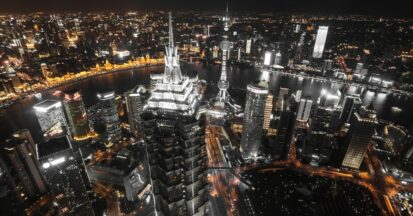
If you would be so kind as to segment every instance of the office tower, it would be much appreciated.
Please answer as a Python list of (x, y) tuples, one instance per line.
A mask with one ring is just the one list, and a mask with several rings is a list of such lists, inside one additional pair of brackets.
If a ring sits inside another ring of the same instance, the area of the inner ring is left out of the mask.
[(353, 118), (350, 129), (348, 133), (349, 139), (347, 151), (341, 166), (352, 169), (359, 169), (362, 162), (368, 146), (369, 145), (378, 123), (376, 116), (376, 113), (371, 103), (369, 106), (362, 106), (359, 111), (354, 113)]
[(241, 48), (238, 48), (237, 57), (237, 61), (241, 61), (242, 53)]
[(265, 100), (264, 117), (263, 129), (268, 130), (270, 125), (271, 117), (272, 119), (273, 102), (273, 94), (271, 93), (269, 93), (266, 98)]
[(353, 113), (359, 109), (361, 107), (362, 103), (361, 98), (360, 100), (360, 95), (346, 95), (344, 98), (343, 106), (342, 111), (340, 115), (340, 120), (343, 122), (349, 122)]
[(262, 81), (257, 84), (249, 84), (247, 87), (246, 105), (245, 106), (244, 119), (242, 135), (241, 142), (241, 147), (240, 151), (244, 158), (256, 158), (260, 149), (262, 132), (262, 128), (264, 121), (264, 111), (266, 98), (268, 94), (268, 83)]
[(264, 63), (263, 61), (264, 66), (268, 66), (272, 65), (273, 60), (272, 53), (273, 52), (267, 51), (266, 51), (264, 55)]
[(363, 63), (357, 63), (356, 67), (354, 71), (354, 74), (361, 74), (363, 67)]
[(146, 91), (143, 87), (138, 86), (126, 93), (125, 92), (125, 97), (127, 112), (128, 121), (130, 128), (130, 132), (135, 135), (136, 135), (141, 132), (142, 132), (142, 118), (141, 116), (143, 112), (143, 97), (142, 93)]
[(57, 125), (60, 128), (66, 127), (66, 121), (63, 109), (62, 104), (60, 101), (52, 100), (47, 99), (33, 106), (37, 119), (41, 127), (42, 132), (46, 132), (50, 130), (52, 127)]
[(277, 110), (281, 110), (282, 112), (283, 105), (285, 101), (284, 102), (285, 95), (288, 95), (289, 91), (289, 89), (287, 88), (283, 88), (281, 87), (279, 91), (279, 96), (278, 94), (277, 102), (276, 106)]
[(134, 201), (143, 198), (149, 182), (149, 177), (148, 166), (142, 143), (140, 144), (135, 144), (130, 146), (126, 149), (123, 149), (117, 152), (111, 157), (90, 165), (87, 168), (88, 175), (91, 181), (95, 183), (100, 183), (118, 186), (122, 188), (127, 200)]
[(341, 92), (337, 90), (335, 93), (332, 93), (322, 88), (320, 96), (318, 99), (318, 104), (320, 107), (331, 108), (336, 108), (339, 104), (341, 97)]
[(28, 130), (22, 130), (14, 133), (12, 137), (5, 142), (4, 148), (4, 152), (7, 158), (10, 163), (10, 173), (14, 179), (16, 185), (15, 189), (21, 197), (30, 197), (42, 195), (46, 192), (46, 186), (42, 176), (39, 169), (36, 157), (33, 140)]
[(328, 26), (320, 26), (318, 29), (315, 43), (312, 56), (314, 58), (322, 58), (323, 53), (327, 36), (328, 32)]
[(302, 95), (302, 90), (297, 90), (297, 91), (294, 97), (295, 102), (298, 102), (296, 103), (300, 102)]
[(280, 156), (284, 159), (287, 158), (290, 144), (292, 138), (293, 130), (295, 124), (296, 116), (296, 110), (293, 110), (289, 103), (288, 96), (289, 95), (284, 95), (283, 104), (281, 109), (280, 116), (277, 127), (277, 135), (276, 139), (277, 139), (275, 151), (276, 151), (275, 154)]
[(281, 65), (282, 60), (282, 56), (279, 50), (275, 55), (274, 61), (274, 65)]
[(250, 54), (251, 52), (252, 43), (252, 39), (247, 39), (246, 44), (246, 54)]
[(219, 54), (219, 47), (218, 46), (214, 46), (212, 52), (212, 56), (214, 59), (218, 58)]
[(90, 130), (88, 119), (83, 101), (80, 92), (76, 91), (65, 92), (63, 102), (65, 110), (67, 115), (68, 121), (68, 125), (69, 125), (72, 137), (75, 140), (82, 140), (88, 137)]
[(332, 70), (333, 65), (333, 61), (329, 59), (325, 59), (327, 60), (324, 60), (324, 62), (322, 70), (324, 73), (330, 70)]
[(307, 32), (303, 32), (300, 37), (300, 39), (296, 47), (296, 49), (294, 57), (294, 62), (297, 63), (301, 63), (303, 59), (303, 55), (304, 41), (306, 33)]
[(300, 101), (300, 102), (297, 115), (297, 120), (302, 121), (308, 121), (311, 112), (313, 101), (310, 99), (306, 98), (302, 98)]
[(301, 25), (300, 24), (296, 24), (295, 27), (294, 33), (299, 33), (300, 29), (301, 29)]
[(206, 214), (205, 209), (208, 204), (208, 196), (206, 176), (207, 157), (205, 145), (203, 121), (195, 118), (199, 109), (200, 102), (203, 96), (198, 90), (196, 85), (186, 76), (182, 75), (179, 63), (179, 56), (173, 40), (172, 19), (169, 14), (169, 42), (166, 47), (165, 66), (165, 70), (162, 81), (158, 83), (152, 92), (145, 106), (143, 117), (144, 121), (146, 149), (149, 155), (151, 177), (153, 182), (153, 192), (156, 194), (157, 210), (163, 212), (164, 215), (202, 215)]
[(99, 101), (99, 113), (103, 123), (105, 130), (103, 135), (102, 133), (102, 137), (105, 142), (118, 142), (121, 138), (121, 131), (119, 117), (117, 111), (117, 104), (115, 100), (115, 95), (114, 91), (108, 90), (104, 90), (97, 93), (97, 97)]
[(72, 150), (71, 144), (66, 136), (61, 136), (42, 143), (37, 144), (38, 161), (41, 165), (41, 170), (46, 180), (48, 186), (55, 201), (59, 207), (60, 214), (77, 216), (78, 215), (94, 215), (89, 199), (81, 174), (81, 172)]

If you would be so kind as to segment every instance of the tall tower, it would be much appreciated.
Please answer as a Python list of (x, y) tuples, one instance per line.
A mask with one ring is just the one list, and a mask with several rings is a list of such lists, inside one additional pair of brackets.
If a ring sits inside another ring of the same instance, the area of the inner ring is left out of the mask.
[(12, 138), (6, 140), (4, 150), (8, 160), (10, 163), (9, 169), (12, 170), (13, 177), (16, 183), (15, 191), (23, 198), (31, 197), (44, 194), (46, 191), (46, 186), (42, 176), (39, 169), (36, 157), (36, 153), (34, 149), (34, 143), (29, 131), (27, 130), (22, 130), (14, 133)]
[(99, 101), (99, 109), (103, 123), (105, 128), (105, 132), (102, 137), (105, 142), (116, 142), (120, 140), (121, 138), (121, 131), (119, 117), (117, 111), (117, 105), (115, 99), (115, 95), (114, 91), (108, 90), (104, 91), (97, 92), (97, 96)]
[(300, 102), (297, 115), (297, 120), (304, 121), (308, 121), (311, 112), (313, 101), (310, 99), (306, 98), (302, 98), (300, 101)]
[(322, 58), (323, 53), (327, 36), (328, 32), (328, 26), (320, 26), (318, 29), (315, 43), (312, 57), (315, 58)]
[(196, 118), (202, 96), (196, 85), (186, 76), (182, 76), (179, 64), (179, 56), (173, 42), (172, 19), (169, 13), (169, 43), (166, 47), (165, 66), (165, 71), (162, 81), (157, 83), (149, 98), (143, 114), (144, 139), (146, 143), (146, 151), (148, 155), (150, 166), (151, 180), (153, 183), (153, 192), (156, 196), (156, 203), (157, 211), (161, 211), (165, 215), (202, 215), (206, 214), (206, 206), (208, 206), (207, 176), (206, 175), (207, 159), (204, 134), (205, 129), (202, 121)]
[(142, 120), (141, 116), (143, 112), (143, 99), (141, 93), (145, 91), (147, 91), (142, 87), (138, 87), (138, 86), (133, 89), (125, 94), (126, 105), (127, 111), (128, 122), (130, 127), (130, 132), (135, 135), (139, 134), (138, 133), (138, 132), (142, 132)]
[(68, 119), (69, 126), (71, 131), (72, 137), (75, 140), (81, 140), (87, 137), (90, 131), (88, 119), (83, 101), (80, 92), (76, 91), (71, 91), (69, 92), (65, 92), (63, 103)]
[(241, 152), (244, 158), (254, 158), (258, 156), (258, 152), (261, 144), (262, 131), (264, 120), (264, 111), (266, 98), (268, 94), (268, 85), (264, 80), (259, 83), (254, 85), (250, 84), (247, 87), (247, 95), (244, 115), (244, 119), (242, 135), (241, 142)]
[(44, 176), (54, 198), (59, 207), (61, 214), (68, 215), (94, 215), (84, 183), (82, 178), (80, 169), (72, 150), (71, 144), (65, 136), (54, 138), (46, 142), (40, 143), (37, 146), (38, 159), (41, 165), (41, 169)]
[(50, 130), (53, 126), (57, 125), (61, 128), (66, 126), (66, 121), (61, 101), (51, 100), (48, 99), (41, 102), (33, 106), (37, 119), (41, 127), (42, 131), (42, 132), (46, 132)]
[(229, 26), (228, 21), (229, 23), (228, 8), (228, 3), (227, 5), (226, 14), (223, 18), (224, 24), (224, 33), (223, 40), (220, 44), (220, 48), (222, 51), (222, 57), (221, 74), (219, 82), (218, 80), (218, 85), (219, 91), (217, 97), (212, 101), (212, 105), (208, 112), (208, 119), (210, 123), (221, 126), (227, 122), (229, 116), (230, 106), (226, 103), (229, 103), (230, 97), (227, 91), (229, 87), (229, 83), (227, 80), (227, 62), (229, 55), (229, 53), (232, 48), (232, 43), (227, 40), (228, 38), (227, 33)]
[(352, 169), (359, 169), (369, 144), (375, 131), (376, 126), (378, 123), (376, 116), (376, 113), (371, 103), (369, 106), (362, 106), (358, 112), (354, 113), (353, 118), (349, 132), (349, 145), (346, 154), (342, 163), (342, 166)]

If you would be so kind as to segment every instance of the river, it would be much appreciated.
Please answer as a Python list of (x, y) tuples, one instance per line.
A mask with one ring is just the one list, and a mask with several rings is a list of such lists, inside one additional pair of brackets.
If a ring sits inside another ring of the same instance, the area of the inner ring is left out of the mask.
[[(303, 78), (284, 75), (274, 72), (273, 73), (263, 72), (253, 68), (239, 67), (235, 67), (228, 72), (228, 79), (231, 86), (229, 92), (236, 102), (243, 106), (245, 102), (245, 89), (247, 84), (255, 80), (268, 80), (270, 84), (270, 90), (277, 96), (279, 87), (287, 87), (293, 93), (301, 89), (304, 95), (310, 96), (314, 99), (318, 97), (322, 88), (329, 90), (345, 89), (347, 93), (361, 93), (364, 104), (369, 104), (372, 100), (379, 118), (386, 120), (395, 122), (409, 128), (413, 127), (413, 98), (406, 96), (397, 96), (392, 94), (376, 93), (353, 87), (344, 86), (341, 84), (334, 84), (327, 82), (321, 82)], [(137, 85), (148, 85), (150, 81), (150, 74), (156, 72), (163, 72), (163, 66), (155, 66), (151, 67), (138, 68), (106, 74), (56, 88), (45, 92), (41, 97), (44, 99), (51, 97), (51, 93), (57, 90), (81, 89), (81, 90), (86, 107), (91, 106), (97, 102), (96, 93), (97, 90), (110, 88), (114, 90), (117, 94), (121, 94)], [(0, 140), (4, 140), (17, 130), (27, 128), (31, 131), (35, 138), (40, 137), (40, 127), (33, 111), (32, 106), (41, 99), (31, 97), (23, 100), (11, 106), (0, 110)], [(208, 81), (207, 98), (216, 94), (217, 88), (216, 84), (220, 76), (220, 67), (216, 65), (193, 64), (195, 65), (183, 65), (182, 70), (184, 75), (186, 71), (192, 72), (197, 71), (199, 78)], [(393, 106), (400, 108), (401, 112), (396, 112), (392, 110)]]

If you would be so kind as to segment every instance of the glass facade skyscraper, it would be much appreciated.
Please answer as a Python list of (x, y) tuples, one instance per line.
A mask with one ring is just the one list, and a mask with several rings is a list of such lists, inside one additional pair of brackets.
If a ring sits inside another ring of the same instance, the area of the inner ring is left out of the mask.
[(255, 84), (249, 84), (247, 87), (247, 92), (246, 103), (245, 107), (243, 128), (241, 142), (241, 152), (244, 158), (254, 158), (258, 156), (259, 149), (261, 144), (261, 139), (264, 120), (264, 111), (266, 98), (268, 94), (268, 84), (264, 81), (259, 82), (261, 83)]
[(88, 119), (82, 97), (79, 91), (68, 91), (70, 92), (65, 92), (63, 101), (65, 110), (67, 115), (69, 125), (72, 137), (75, 140), (81, 140), (88, 137), (88, 135), (90, 132), (90, 128), (89, 124)]
[(108, 90), (97, 92), (97, 96), (99, 101), (99, 113), (103, 124), (105, 129), (104, 134), (102, 134), (102, 137), (105, 142), (118, 142), (121, 138), (121, 131), (119, 117), (117, 111), (117, 105), (115, 99), (115, 95), (114, 91)]
[(322, 58), (327, 37), (328, 31), (329, 26), (319, 26), (317, 33), (316, 39), (313, 51), (312, 57), (315, 58)]

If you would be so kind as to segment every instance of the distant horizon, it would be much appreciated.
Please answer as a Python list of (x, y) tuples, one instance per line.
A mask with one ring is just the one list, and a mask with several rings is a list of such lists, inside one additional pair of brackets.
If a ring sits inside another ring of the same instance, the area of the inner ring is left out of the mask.
[[(4, 0), (0, 0), (1, 7), (0, 14), (9, 14), (11, 13), (24, 14), (40, 12), (47, 13), (54, 13), (95, 12), (114, 12), (143, 11), (169, 11), (186, 11), (219, 12), (224, 11), (227, 1), (223, 0), (124, 0), (119, 0), (118, 2), (111, 0), (39, 0), (34, 1), (20, 0), (8, 1)], [(233, 0), (229, 2), (229, 8), (230, 12), (270, 13), (279, 14), (292, 14), (307, 15), (328, 16), (339, 15), (337, 16), (356, 15), (383, 17), (406, 18), (413, 18), (413, 13), (410, 11), (409, 2), (402, 0), (394, 0), (390, 2), (385, 2), (369, 0), (329, 0), (315, 0), (311, 1), (301, 0), (259, 0), (260, 4), (251, 0)]]

